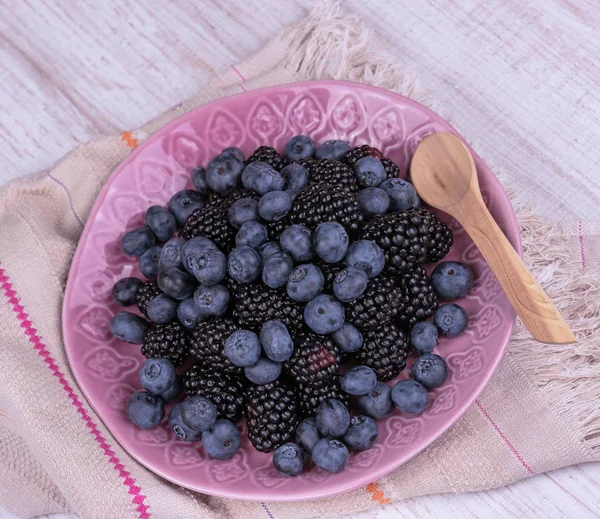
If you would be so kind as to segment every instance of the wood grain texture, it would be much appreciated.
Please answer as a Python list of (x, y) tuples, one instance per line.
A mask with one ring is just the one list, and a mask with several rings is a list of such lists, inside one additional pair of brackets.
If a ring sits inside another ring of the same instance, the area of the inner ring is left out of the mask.
[[(343, 4), (366, 20), (398, 50), (397, 60), (422, 79), (422, 85), (444, 104), (444, 112), (490, 164), (502, 170), (528, 195), (544, 192), (539, 211), (554, 219), (600, 218), (600, 208), (594, 205), (591, 193), (600, 193), (600, 11), (593, 0), (543, 0), (521, 1), (447, 0), (397, 1), (381, 0), (346, 0)], [(257, 0), (136, 2), (132, 0), (108, 0), (100, 2), (36, 0), (0, 1), (0, 182), (48, 167), (73, 147), (97, 136), (133, 128), (198, 91), (212, 73), (217, 73), (264, 45), (283, 26), (301, 18), (309, 9), (308, 1)], [(468, 494), (419, 497), (362, 514), (356, 518), (508, 518), (512, 517), (592, 519), (600, 516), (600, 463), (561, 469), (498, 489)]]
[(486, 260), (520, 318), (533, 337), (540, 342), (556, 344), (576, 343), (575, 338), (553, 303), (508, 240), (488, 210), (481, 194), (476, 167), (470, 152), (462, 141), (450, 133), (438, 132), (424, 138), (415, 151), (411, 164), (411, 178), (420, 196), (429, 204), (442, 210), (456, 219), (467, 232)]

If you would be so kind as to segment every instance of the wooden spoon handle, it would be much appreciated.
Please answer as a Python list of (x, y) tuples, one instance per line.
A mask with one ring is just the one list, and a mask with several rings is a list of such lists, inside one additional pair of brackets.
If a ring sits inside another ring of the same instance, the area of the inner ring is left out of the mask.
[(576, 339), (548, 296), (523, 262), (491, 215), (478, 191), (469, 190), (461, 202), (453, 206), (451, 212), (466, 230), (488, 263), (522, 321), (533, 337), (540, 342), (563, 344), (576, 342)]

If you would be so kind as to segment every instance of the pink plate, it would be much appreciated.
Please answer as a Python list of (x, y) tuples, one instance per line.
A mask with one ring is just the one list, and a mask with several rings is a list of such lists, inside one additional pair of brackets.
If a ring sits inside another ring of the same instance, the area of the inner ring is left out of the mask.
[[(308, 134), (318, 143), (338, 137), (354, 144), (368, 143), (379, 148), (406, 172), (412, 154), (421, 138), (435, 131), (458, 132), (437, 115), (411, 99), (377, 88), (348, 82), (324, 81), (284, 85), (248, 92), (210, 103), (181, 116), (145, 141), (116, 169), (104, 187), (93, 208), (72, 263), (63, 307), (63, 333), (71, 368), (85, 396), (119, 443), (139, 462), (168, 480), (198, 492), (231, 498), (262, 501), (306, 500), (330, 496), (361, 487), (387, 474), (429, 445), (460, 417), (481, 392), (506, 350), (516, 315), (489, 268), (464, 231), (443, 214), (455, 232), (455, 243), (449, 258), (467, 262), (475, 272), (476, 282), (471, 294), (460, 302), (470, 314), (470, 326), (460, 338), (440, 341), (437, 351), (447, 359), (451, 373), (446, 383), (432, 393), (432, 402), (426, 414), (416, 417), (397, 413), (379, 422), (380, 437), (372, 449), (352, 455), (346, 471), (332, 476), (314, 467), (292, 480), (277, 475), (272, 467), (271, 456), (255, 451), (245, 437), (238, 455), (226, 462), (209, 460), (200, 445), (176, 441), (166, 426), (148, 431), (139, 430), (128, 421), (123, 408), (131, 392), (140, 389), (137, 376), (143, 360), (139, 347), (114, 340), (109, 333), (109, 321), (118, 308), (111, 300), (111, 288), (120, 277), (141, 276), (136, 262), (119, 251), (123, 234), (142, 223), (144, 211), (151, 205), (165, 204), (173, 194), (189, 185), (190, 170), (229, 146), (239, 146), (247, 155), (259, 145), (268, 144), (280, 149), (295, 134)], [(520, 239), (515, 215), (505, 192), (481, 159), (474, 154), (481, 187), (489, 209), (513, 245), (520, 251)]]

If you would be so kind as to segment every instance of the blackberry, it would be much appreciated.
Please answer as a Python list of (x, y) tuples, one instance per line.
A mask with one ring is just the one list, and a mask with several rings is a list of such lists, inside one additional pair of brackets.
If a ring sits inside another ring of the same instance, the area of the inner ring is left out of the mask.
[(350, 150), (344, 155), (343, 160), (350, 168), (353, 168), (355, 163), (360, 159), (367, 156), (371, 156), (379, 159), (382, 163), (386, 172), (387, 178), (396, 178), (400, 176), (400, 171), (398, 166), (388, 158), (383, 155), (381, 151), (374, 147), (367, 145), (361, 145), (363, 146), (356, 147)]
[(229, 225), (228, 218), (228, 214), (227, 199), (219, 204), (212, 204), (200, 209), (195, 210), (187, 220), (180, 235), (187, 240), (199, 236), (203, 236), (210, 239), (222, 250), (229, 250), (234, 247), (235, 229)]
[(176, 366), (182, 365), (189, 353), (189, 336), (185, 329), (179, 322), (175, 321), (167, 324), (157, 325), (149, 329), (145, 333), (141, 349), (141, 353), (147, 358), (157, 357), (169, 359)]
[(135, 302), (140, 311), (146, 316), (146, 309), (149, 302), (157, 296), (161, 294), (162, 292), (158, 287), (156, 280), (152, 279), (145, 282), (138, 290), (135, 296)]
[(287, 164), (287, 162), (284, 158), (280, 156), (274, 148), (266, 146), (261, 146), (254, 151), (254, 152), (245, 162), (246, 165), (253, 162), (264, 162), (270, 165), (277, 171), (281, 171)]
[(359, 209), (358, 203), (353, 194), (349, 193), (345, 187), (324, 184), (313, 184), (304, 189), (295, 199), (288, 217), (291, 224), (302, 224), (313, 230), (319, 224), (326, 221), (336, 221), (345, 227), (349, 233), (358, 230), (363, 220), (363, 216)]
[(232, 333), (238, 329), (231, 319), (226, 318), (222, 319), (216, 319), (200, 323), (196, 329), (194, 330), (190, 339), (190, 353), (202, 364), (210, 368), (216, 372), (226, 373), (230, 373), (238, 375), (242, 372), (241, 368), (234, 365), (224, 354), (224, 345), (226, 340)]
[(356, 194), (358, 191), (358, 186), (355, 174), (351, 167), (344, 163), (336, 160), (326, 159), (321, 160), (315, 159), (304, 159), (297, 162), (304, 166), (309, 171), (309, 184), (329, 184), (335, 186), (340, 186), (345, 188), (350, 192)]
[(324, 286), (323, 291), (329, 293), (333, 293), (333, 282), (338, 273), (346, 267), (343, 263), (332, 264), (319, 260), (317, 261), (313, 261), (313, 264), (317, 266), (321, 271), (324, 277)]
[(360, 329), (364, 331), (378, 328), (383, 323), (392, 321), (396, 317), (403, 295), (402, 291), (397, 285), (397, 281), (391, 276), (381, 275), (371, 280), (370, 280), (365, 291), (353, 302), (346, 304), (346, 319)]
[(411, 326), (418, 321), (422, 321), (434, 315), (438, 303), (436, 294), (429, 278), (424, 268), (420, 266), (416, 267), (403, 275), (399, 283), (402, 294), (401, 300), (397, 306), (397, 314), (398, 322), (406, 326)]
[(386, 270), (392, 274), (400, 274), (409, 270), (417, 264), (427, 260), (427, 248), (429, 244), (429, 234), (433, 216), (430, 212), (424, 213), (414, 209), (392, 213), (372, 220), (364, 225), (361, 234), (362, 239), (372, 240), (384, 251)]
[(263, 324), (269, 320), (278, 320), (284, 323), (292, 335), (302, 323), (302, 308), (297, 302), (293, 300), (281, 289), (274, 290), (262, 284), (238, 284), (234, 290), (235, 301), (233, 309), (233, 319), (240, 328), (247, 329), (258, 333)]
[(334, 375), (325, 380), (308, 384), (298, 384), (298, 394), (300, 413), (302, 417), (314, 416), (321, 402), (327, 399), (335, 399), (341, 401), (348, 408), (350, 396), (342, 390), (340, 384), (340, 375)]
[(311, 384), (315, 382), (323, 381), (338, 373), (341, 360), (341, 351), (337, 345), (330, 336), (322, 335), (318, 335), (307, 329), (301, 329), (294, 337), (294, 351), (291, 357), (286, 361), (285, 366), (290, 377), (298, 384)]
[(232, 420), (238, 419), (243, 414), (244, 400), (244, 386), (241, 379), (234, 375), (215, 371), (211, 366), (204, 366), (200, 364), (196, 364), (188, 371), (184, 377), (184, 385), (186, 394), (190, 395), (200, 395), (211, 400), (217, 409), (218, 416)]
[(282, 233), (290, 224), (288, 219), (289, 218), (285, 217), (277, 221), (272, 222), (268, 222), (266, 225), (269, 240), (278, 241)]
[(229, 195), (223, 198), (220, 203), (222, 207), (228, 211), (235, 202), (243, 198), (249, 198), (255, 200), (260, 200), (261, 195), (255, 191), (251, 189), (242, 188), (235, 191)]
[(247, 420), (248, 438), (256, 449), (261, 452), (270, 452), (284, 443), (294, 440), (296, 429), (299, 423), (298, 407), (296, 395), (296, 389), (279, 381), (276, 381), (268, 384), (256, 386), (249, 386), (246, 393), (245, 415)]
[(429, 242), (427, 250), (427, 260), (431, 262), (437, 262), (447, 255), (453, 243), (453, 233), (446, 223), (439, 219), (426, 208), (421, 208), (417, 210), (423, 215), (431, 219), (429, 234)]
[(364, 332), (364, 343), (362, 348), (356, 352), (356, 359), (362, 364), (372, 368), (380, 381), (387, 381), (396, 377), (405, 367), (408, 350), (408, 342), (407, 337), (403, 330), (393, 323), (381, 323), (378, 328)]

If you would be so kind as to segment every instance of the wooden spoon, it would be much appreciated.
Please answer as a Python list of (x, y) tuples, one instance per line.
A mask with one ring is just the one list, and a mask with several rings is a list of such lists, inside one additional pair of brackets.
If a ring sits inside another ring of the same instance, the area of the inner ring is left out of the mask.
[(577, 342), (574, 336), (547, 295), (520, 258), (489, 212), (481, 195), (474, 161), (466, 146), (453, 134), (440, 132), (426, 136), (418, 146), (411, 163), (411, 175), (413, 183), (422, 199), (454, 217), (464, 228), (479, 249), (497, 278), (516, 311), (534, 339), (540, 342), (562, 344)]

